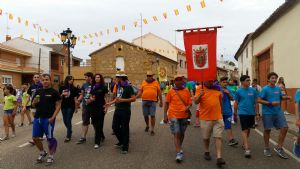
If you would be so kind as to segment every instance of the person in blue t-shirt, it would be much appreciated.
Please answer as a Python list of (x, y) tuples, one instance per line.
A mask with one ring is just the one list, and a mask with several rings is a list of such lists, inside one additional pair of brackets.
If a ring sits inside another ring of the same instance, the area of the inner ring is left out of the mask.
[(294, 143), (294, 147), (293, 150), (294, 154), (298, 157), (300, 157), (300, 93), (300, 89), (298, 89), (295, 96), (295, 103), (296, 119), (296, 126), (299, 127), (299, 129), (297, 139)]
[(281, 100), (287, 100), (291, 99), (291, 97), (286, 95), (283, 95), (280, 88), (276, 86), (276, 81), (277, 83), (278, 75), (274, 72), (270, 72), (267, 77), (269, 84), (264, 87), (260, 93), (258, 98), (258, 102), (262, 104), (262, 114), (264, 129), (264, 140), (265, 144), (264, 155), (268, 157), (272, 156), (269, 146), (269, 142), (271, 130), (273, 128), (280, 129), (280, 132), (278, 140), (278, 144), (274, 149), (275, 152), (282, 158), (287, 159), (288, 157), (285, 153), (282, 147), (288, 130), (288, 126), (286, 120), (286, 119), (282, 111), (280, 106)]
[(255, 117), (259, 117), (255, 110), (256, 101), (257, 97), (257, 93), (256, 90), (250, 87), (250, 78), (248, 75), (244, 75), (240, 77), (240, 81), (242, 85), (236, 92), (235, 96), (234, 113), (239, 115), (242, 132), (243, 142), (245, 151), (244, 154), (246, 158), (250, 158), (251, 156), (251, 152), (249, 146), (249, 141), (248, 141), (250, 133), (250, 129), (255, 127)]
[(233, 113), (232, 111), (231, 100), (234, 100), (234, 98), (226, 87), (228, 83), (228, 77), (222, 77), (220, 80), (221, 89), (222, 95), (222, 112), (224, 124), (224, 127), (227, 133), (227, 137), (229, 141), (228, 145), (231, 146), (237, 145), (239, 143), (234, 138), (232, 130), (231, 121)]

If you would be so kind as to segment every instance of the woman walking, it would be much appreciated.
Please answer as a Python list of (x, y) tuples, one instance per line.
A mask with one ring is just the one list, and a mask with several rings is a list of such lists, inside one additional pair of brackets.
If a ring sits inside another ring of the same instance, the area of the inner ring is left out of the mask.
[[(286, 85), (285, 84), (283, 76), (282, 78), (281, 76), (278, 80), (277, 84), (275, 85), (277, 86), (281, 89), (282, 95), (287, 95)], [(290, 114), (287, 110), (287, 102), (289, 101), (285, 100), (283, 100), (282, 99), (281, 104), (282, 112), (283, 110), (284, 114), (288, 114), (286, 115)]]
[(71, 140), (72, 134), (72, 118), (75, 111), (76, 113), (76, 106), (77, 98), (79, 95), (79, 90), (73, 85), (74, 81), (73, 77), (72, 76), (68, 76), (65, 78), (64, 85), (60, 87), (59, 92), (62, 98), (61, 111), (62, 111), (63, 119), (65, 126), (67, 129), (67, 134), (65, 139), (64, 142), (68, 142)]
[(95, 144), (94, 148), (97, 149), (99, 148), (101, 140), (102, 141), (104, 141), (105, 137), (103, 132), (104, 118), (105, 114), (107, 110), (104, 105), (108, 102), (108, 90), (105, 84), (103, 76), (100, 74), (95, 74), (93, 81), (92, 88), (90, 95), (90, 99), (87, 102), (87, 108), (91, 113), (92, 122), (95, 132)]

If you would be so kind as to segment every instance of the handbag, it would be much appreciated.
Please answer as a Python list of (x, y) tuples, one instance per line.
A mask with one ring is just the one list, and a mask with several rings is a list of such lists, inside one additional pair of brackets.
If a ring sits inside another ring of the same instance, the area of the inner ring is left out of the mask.
[(191, 114), (191, 112), (189, 108), (190, 108), (190, 106), (186, 104), (186, 103), (183, 99), (181, 95), (179, 94), (177, 90), (174, 90), (176, 94), (179, 98), (182, 103), (183, 103), (186, 108), (186, 113), (187, 113), (189, 117), (187, 118), (190, 118)]

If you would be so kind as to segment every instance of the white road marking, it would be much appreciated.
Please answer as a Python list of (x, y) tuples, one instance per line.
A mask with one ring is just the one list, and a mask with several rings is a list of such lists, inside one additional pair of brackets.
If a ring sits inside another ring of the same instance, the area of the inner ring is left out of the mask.
[[(287, 154), (298, 162), (300, 163), (300, 158), (296, 157), (293, 153), (283, 147), (283, 149), (285, 152)], [(276, 146), (278, 143), (271, 139), (270, 138), (270, 142), (274, 145)], [(255, 129), (256, 132), (263, 137), (263, 133), (257, 129)]]
[(24, 147), (28, 145), (32, 145), (28, 142), (27, 142), (23, 144), (17, 147), (21, 148)]

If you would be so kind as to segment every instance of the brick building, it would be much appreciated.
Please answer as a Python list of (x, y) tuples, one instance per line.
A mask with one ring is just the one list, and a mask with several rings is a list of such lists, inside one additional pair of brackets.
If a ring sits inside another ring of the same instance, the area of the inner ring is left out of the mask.
[(174, 75), (177, 73), (177, 62), (173, 60), (159, 54), (155, 52), (138, 46), (120, 39), (108, 45), (93, 52), (89, 55), (91, 58), (91, 64), (92, 72), (97, 73), (101, 73), (105, 77), (105, 81), (109, 84), (110, 80), (115, 77), (117, 67), (118, 68), (126, 72), (132, 84), (139, 87), (142, 82), (146, 76), (146, 71), (150, 70), (157, 73), (158, 67), (165, 67), (167, 71), (167, 76), (168, 80), (172, 80)]

